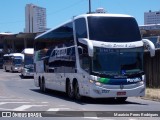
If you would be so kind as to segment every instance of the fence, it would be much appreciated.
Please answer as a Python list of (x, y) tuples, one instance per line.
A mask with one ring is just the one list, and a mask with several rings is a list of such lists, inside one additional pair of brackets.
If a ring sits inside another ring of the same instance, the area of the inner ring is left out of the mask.
[(156, 50), (156, 52), (155, 57), (151, 58), (149, 52), (145, 52), (144, 55), (144, 69), (146, 76), (146, 83), (147, 87), (156, 88), (160, 88), (160, 49), (158, 50)]

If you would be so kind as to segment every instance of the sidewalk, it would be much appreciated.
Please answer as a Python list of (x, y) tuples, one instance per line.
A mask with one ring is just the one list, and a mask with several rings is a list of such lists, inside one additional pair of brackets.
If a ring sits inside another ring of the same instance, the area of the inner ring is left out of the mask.
[(159, 101), (160, 103), (160, 88), (158, 89), (151, 88), (147, 88), (146, 90), (146, 94), (144, 98), (143, 96), (143, 99), (149, 99), (155, 101)]

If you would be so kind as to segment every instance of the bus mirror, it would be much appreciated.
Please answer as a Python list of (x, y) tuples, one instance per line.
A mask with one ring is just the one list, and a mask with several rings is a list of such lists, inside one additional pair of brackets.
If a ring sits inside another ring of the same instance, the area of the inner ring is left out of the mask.
[(80, 46), (78, 46), (78, 51), (79, 55), (83, 54), (83, 48)]
[(144, 47), (149, 51), (150, 51), (150, 56), (153, 57), (155, 56), (155, 46), (150, 40), (146, 39), (142, 39), (143, 43), (144, 43)]
[(93, 45), (91, 41), (92, 40), (90, 40), (86, 38), (79, 38), (78, 40), (79, 42), (88, 46), (88, 55), (91, 57), (93, 57)]

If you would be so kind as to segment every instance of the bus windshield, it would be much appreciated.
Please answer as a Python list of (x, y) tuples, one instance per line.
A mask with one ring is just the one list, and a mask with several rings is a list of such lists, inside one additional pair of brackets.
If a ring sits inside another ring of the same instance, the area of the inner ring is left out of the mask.
[(32, 65), (33, 63), (33, 55), (25, 55), (25, 63), (23, 64), (28, 65)]
[(88, 17), (89, 36), (89, 39), (92, 40), (108, 42), (130, 42), (137, 41), (141, 40), (141, 37), (137, 23), (135, 19), (131, 17), (100, 17), (90, 16), (92, 17)]
[(22, 59), (17, 59), (17, 58), (13, 60), (13, 63), (16, 65), (22, 64)]
[(95, 47), (94, 50), (94, 56), (92, 62), (92, 72), (94, 72), (100, 74), (104, 74), (113, 76), (118, 75), (122, 75), (129, 74), (129, 75), (137, 73), (142, 72), (143, 68), (143, 49), (142, 47), (138, 48), (122, 49), (115, 49), (101, 48)]

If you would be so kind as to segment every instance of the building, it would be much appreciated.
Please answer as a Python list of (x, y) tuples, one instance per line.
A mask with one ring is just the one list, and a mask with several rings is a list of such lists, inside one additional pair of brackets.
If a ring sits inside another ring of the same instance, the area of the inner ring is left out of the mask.
[(149, 24), (145, 25), (141, 25), (139, 26), (140, 30), (160, 30), (160, 24)]
[(142, 35), (142, 37), (159, 36), (160, 36), (160, 11), (154, 11), (154, 12), (150, 10), (148, 11), (150, 12), (145, 12), (144, 15), (144, 25), (140, 25), (139, 27)]
[(0, 33), (0, 68), (2, 68), (3, 62), (3, 55), (5, 54), (14, 53), (18, 53), (22, 52), (25, 48), (33, 48), (34, 40), (35, 37), (41, 33), (16, 33), (18, 34), (10, 33)]
[(37, 33), (46, 31), (46, 8), (44, 8), (31, 4), (27, 4), (25, 8), (25, 27), (24, 32), (27, 33)]
[(160, 11), (157, 11), (153, 12), (150, 10), (149, 12), (145, 12), (144, 15), (144, 22), (145, 26), (147, 24), (160, 24)]

